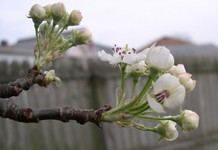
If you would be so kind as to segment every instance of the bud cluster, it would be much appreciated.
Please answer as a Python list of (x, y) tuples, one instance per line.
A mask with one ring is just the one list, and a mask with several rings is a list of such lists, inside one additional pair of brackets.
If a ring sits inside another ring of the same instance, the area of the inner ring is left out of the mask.
[(91, 33), (86, 29), (84, 29), (72, 30), (72, 34), (68, 37), (63, 37), (62, 32), (71, 26), (75, 26), (79, 25), (82, 19), (82, 15), (80, 11), (78, 10), (74, 10), (70, 13), (68, 14), (65, 7), (63, 3), (60, 2), (52, 4), (49, 4), (45, 6), (44, 7), (38, 4), (33, 5), (29, 12), (29, 16), (27, 17), (31, 18), (34, 24), (37, 44), (34, 49), (35, 59), (35, 66), (39, 69), (40, 69), (46, 64), (50, 64), (58, 57), (62, 56), (64, 52), (70, 48), (70, 47), (82, 44), (87, 44), (91, 38)]

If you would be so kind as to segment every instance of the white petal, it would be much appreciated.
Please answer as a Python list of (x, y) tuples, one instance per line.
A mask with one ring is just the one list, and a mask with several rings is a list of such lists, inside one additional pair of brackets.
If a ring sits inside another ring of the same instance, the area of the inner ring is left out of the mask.
[(168, 73), (161, 75), (156, 81), (153, 85), (154, 86), (154, 90), (153, 88), (155, 94), (156, 94), (164, 90), (170, 89), (176, 86), (176, 85), (180, 85), (179, 79), (177, 77), (173, 76)]
[(167, 61), (165, 60), (166, 61), (165, 64), (168, 64), (162, 68), (165, 69), (169, 69), (173, 66), (175, 61), (173, 56), (170, 52), (170, 54)]
[(176, 66), (172, 66), (174, 67), (170, 68), (169, 73), (171, 73), (173, 75), (178, 77), (180, 75), (186, 73), (186, 70), (183, 64), (179, 64)]
[(150, 48), (150, 50), (149, 51), (146, 58), (146, 62), (150, 65), (157, 68), (165, 70), (170, 69), (172, 66), (173, 68), (174, 63), (174, 59), (172, 55), (168, 49), (163, 46), (159, 46), (155, 47)]
[(168, 128), (166, 130), (166, 135), (167, 133), (166, 138), (167, 140), (171, 141), (175, 140), (178, 136), (178, 131), (176, 127), (177, 124), (174, 122), (170, 120), (166, 121), (168, 122)]
[(99, 51), (98, 50), (97, 54), (99, 58), (103, 61), (108, 61), (113, 58), (113, 56), (109, 54), (108, 54), (103, 50)]
[(120, 55), (119, 55), (116, 53), (114, 53), (112, 57), (109, 59), (109, 63), (112, 65), (115, 65), (121, 62), (122, 61)]
[(123, 62), (128, 64), (132, 64), (136, 63), (137, 58), (137, 54), (126, 54), (125, 56), (124, 54), (123, 61)]
[(142, 52), (137, 53), (138, 59), (138, 61), (141, 61), (146, 59), (147, 54), (150, 49), (148, 48), (145, 49), (141, 51)]
[(146, 70), (146, 66), (144, 62), (145, 61), (141, 61), (141, 62), (133, 64), (134, 65), (127, 65), (126, 70), (125, 69), (126, 73), (135, 72), (139, 72), (144, 73)]
[(109, 62), (111, 65), (115, 65), (121, 62), (121, 61), (122, 60), (117, 57), (112, 57), (109, 61)]
[(185, 90), (184, 86), (180, 85), (179, 85), (173, 93), (165, 100), (163, 105), (168, 108), (173, 109), (177, 108), (178, 107), (183, 103), (185, 96)]
[(159, 103), (152, 97), (148, 94), (147, 97), (148, 103), (151, 108), (155, 111), (159, 113), (165, 113), (165, 111), (162, 105)]

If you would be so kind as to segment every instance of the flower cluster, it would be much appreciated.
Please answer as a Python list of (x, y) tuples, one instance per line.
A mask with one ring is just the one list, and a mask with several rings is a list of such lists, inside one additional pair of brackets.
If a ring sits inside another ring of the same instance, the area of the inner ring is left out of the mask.
[(49, 4), (45, 6), (44, 7), (38, 4), (33, 5), (29, 12), (29, 16), (27, 17), (31, 18), (34, 24), (37, 44), (34, 49), (35, 59), (35, 66), (39, 69), (43, 68), (45, 64), (50, 64), (58, 57), (62, 56), (64, 52), (70, 48), (70, 47), (82, 44), (87, 44), (91, 38), (91, 34), (87, 29), (83, 29), (73, 30), (72, 31), (71, 35), (68, 37), (63, 37), (62, 32), (71, 26), (75, 26), (79, 25), (82, 19), (81, 11), (77, 10), (73, 10), (69, 15), (66, 11), (66, 9), (63, 3), (60, 2), (52, 4), (53, 5)]
[[(120, 126), (121, 127), (134, 127), (140, 130), (151, 131), (160, 134), (161, 138), (171, 141), (177, 139), (178, 133), (176, 126), (180, 126), (183, 131), (189, 131), (198, 127), (199, 117), (195, 112), (188, 110), (181, 111), (179, 115), (175, 116), (170, 116), (158, 117), (154, 114), (162, 113), (166, 113), (168, 109), (175, 109), (181, 107), (187, 94), (194, 90), (197, 82), (191, 78), (191, 74), (186, 72), (186, 70), (183, 64), (174, 65), (174, 58), (169, 49), (163, 46), (155, 46), (155, 44), (150, 47), (138, 52), (133, 48), (128, 48), (128, 46), (120, 47), (115, 46), (112, 50), (112, 55), (107, 53), (103, 50), (98, 52), (98, 57), (103, 61), (107, 61), (114, 66), (118, 66), (121, 70), (121, 82), (120, 91), (116, 91), (116, 107), (102, 115), (102, 121), (109, 122)], [(126, 77), (131, 77), (133, 80), (132, 94), (130, 98), (125, 95), (125, 81)], [(159, 121), (158, 125), (152, 128), (136, 122), (137, 119)], [(146, 82), (140, 92), (136, 93), (135, 88), (141, 77), (147, 78)]]

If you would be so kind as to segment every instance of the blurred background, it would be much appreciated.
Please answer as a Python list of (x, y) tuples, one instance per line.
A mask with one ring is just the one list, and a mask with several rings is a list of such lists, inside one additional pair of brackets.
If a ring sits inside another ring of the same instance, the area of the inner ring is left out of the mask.
[[(102, 129), (97, 128), (94, 124), (88, 123), (82, 126), (73, 121), (69, 123), (64, 123), (56, 121), (43, 121), (37, 124), (28, 124), (20, 123), (7, 119), (0, 118), (0, 149), (4, 150), (13, 149), (46, 149), (51, 150), (70, 149), (85, 150), (83, 149), (106, 150), (139, 150), (143, 149), (152, 150), (213, 150), (218, 149), (218, 120), (217, 116), (218, 112), (217, 108), (218, 104), (218, 71), (217, 67), (218, 63), (218, 35), (217, 31), (218, 23), (217, 19), (218, 15), (218, 1), (214, 0), (139, 0), (135, 1), (131, 0), (91, 0), (69, 1), (65, 0), (64, 3), (68, 12), (74, 9), (80, 10), (84, 16), (80, 26), (82, 28), (88, 28), (92, 33), (92, 40), (88, 45), (84, 45), (71, 48), (64, 57), (55, 61), (52, 68), (55, 68), (56, 72), (63, 82), (61, 87), (59, 88), (52, 85), (47, 88), (41, 88), (37, 86), (33, 86), (29, 91), (23, 93), (18, 97), (14, 97), (9, 99), (22, 106), (36, 108), (51, 108), (71, 105), (77, 108), (86, 108), (95, 109), (107, 104), (114, 106), (115, 98), (115, 90), (119, 85), (119, 70), (99, 60), (96, 55), (98, 51), (103, 49), (109, 53), (112, 53), (111, 49), (115, 43), (121, 47), (127, 44), (131, 47), (135, 47), (139, 51), (149, 46), (157, 41), (157, 45), (163, 45), (170, 49), (175, 58), (176, 64), (181, 63), (185, 65), (188, 72), (193, 73), (193, 79), (197, 80), (197, 85), (195, 91), (188, 95), (184, 104), (184, 108), (196, 111), (200, 117), (200, 123), (198, 129), (189, 133), (181, 133), (178, 139), (172, 142), (158, 141), (158, 135), (151, 133), (139, 131), (135, 129), (123, 129), (104, 123)], [(38, 3), (42, 5), (51, 4), (58, 1), (49, 0), (27, 1), (23, 0), (17, 1), (3, 0), (0, 6), (0, 39), (1, 43), (0, 50), (0, 83), (7, 83), (25, 75), (34, 62), (33, 48), (35, 43), (33, 23), (27, 16), (30, 9), (33, 4)], [(127, 79), (126, 92), (130, 91), (131, 80)], [(144, 85), (144, 78), (137, 88), (138, 90)], [(147, 121), (146, 125), (154, 125)], [(65, 32), (66, 37), (71, 32)], [(178, 110), (174, 112), (178, 114)]]

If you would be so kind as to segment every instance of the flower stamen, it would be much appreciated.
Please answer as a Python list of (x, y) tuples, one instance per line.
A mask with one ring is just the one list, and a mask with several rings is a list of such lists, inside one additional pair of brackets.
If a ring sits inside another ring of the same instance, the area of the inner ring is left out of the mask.
[(156, 99), (159, 103), (163, 103), (165, 99), (169, 97), (170, 95), (169, 91), (168, 90), (164, 90), (159, 93), (155, 95)]

